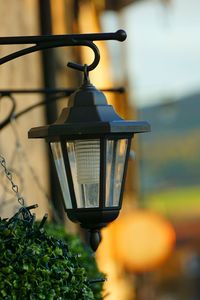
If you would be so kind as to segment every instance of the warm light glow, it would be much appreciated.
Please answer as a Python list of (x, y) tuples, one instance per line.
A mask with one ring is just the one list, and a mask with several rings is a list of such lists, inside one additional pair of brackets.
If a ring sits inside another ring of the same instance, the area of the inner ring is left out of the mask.
[(99, 185), (100, 163), (100, 140), (76, 140), (74, 141), (69, 141), (66, 143), (69, 160), (70, 166), (76, 198), (78, 208), (82, 208), (97, 207), (99, 206)]
[(175, 242), (175, 232), (171, 224), (161, 216), (155, 213), (142, 210), (137, 210), (139, 211), (131, 212), (126, 214), (110, 225), (110, 230), (112, 237), (112, 256), (122, 264), (126, 270), (137, 272), (142, 272), (154, 270), (167, 260), (173, 249)]
[(75, 153), (77, 161), (77, 179), (78, 183), (83, 184), (99, 183), (99, 179), (100, 153), (100, 141), (98, 140), (79, 140), (75, 141)]

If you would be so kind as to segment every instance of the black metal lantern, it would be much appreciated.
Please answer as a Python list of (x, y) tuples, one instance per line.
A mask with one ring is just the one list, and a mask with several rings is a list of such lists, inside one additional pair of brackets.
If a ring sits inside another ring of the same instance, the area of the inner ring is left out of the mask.
[(70, 96), (68, 108), (64, 108), (58, 120), (53, 124), (42, 127), (32, 128), (28, 134), (29, 138), (45, 138), (50, 145), (62, 191), (65, 209), (70, 220), (74, 222), (78, 222), (82, 227), (90, 230), (91, 234), (90, 244), (95, 251), (100, 241), (100, 237), (99, 230), (112, 221), (117, 218), (122, 204), (122, 198), (124, 187), (126, 172), (132, 136), (136, 133), (149, 131), (149, 123), (142, 121), (125, 121), (115, 112), (112, 106), (108, 104), (104, 94), (98, 90), (86, 80), (80, 88), (75, 93)]

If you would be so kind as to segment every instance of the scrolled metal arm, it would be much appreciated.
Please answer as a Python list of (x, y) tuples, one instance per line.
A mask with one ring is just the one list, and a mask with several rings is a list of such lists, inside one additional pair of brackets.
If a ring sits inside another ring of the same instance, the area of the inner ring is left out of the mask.
[[(92, 41), (105, 40), (111, 40), (124, 41), (126, 38), (126, 32), (122, 30), (118, 30), (117, 32), (111, 33), (101, 33), (83, 34), (61, 35), (32, 36), (3, 37), (0, 37), (0, 45), (21, 44), (34, 44), (31, 46), (8, 55), (0, 58), (0, 65), (19, 57), (41, 50), (52, 48), (68, 46), (85, 46), (89, 47), (93, 50), (95, 57), (93, 62), (87, 67), (89, 71), (93, 70), (98, 64), (100, 59), (100, 55), (99, 51), (97, 47)], [(69, 63), (68, 66), (76, 69), (84, 72), (84, 67), (78, 64), (74, 63)]]

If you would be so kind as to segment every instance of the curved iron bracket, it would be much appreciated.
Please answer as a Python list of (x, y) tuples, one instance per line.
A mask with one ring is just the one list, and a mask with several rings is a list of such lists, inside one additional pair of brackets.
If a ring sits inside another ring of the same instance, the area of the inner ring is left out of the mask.
[[(99, 40), (111, 40), (124, 41), (126, 38), (126, 32), (122, 30), (118, 30), (117, 32), (111, 33), (105, 33), (83, 34), (64, 35), (30, 36), (8, 37), (0, 37), (0, 45), (21, 44), (33, 44), (33, 46), (28, 47), (24, 49), (20, 50), (0, 58), (0, 65), (19, 57), (41, 50), (52, 48), (68, 46), (85, 46), (89, 47), (93, 50), (95, 57), (93, 62), (87, 67), (87, 71), (93, 70), (98, 64), (100, 59), (100, 55), (99, 51), (97, 47), (93, 42)], [(85, 67), (79, 64), (70, 62), (68, 65), (70, 67), (84, 72)]]

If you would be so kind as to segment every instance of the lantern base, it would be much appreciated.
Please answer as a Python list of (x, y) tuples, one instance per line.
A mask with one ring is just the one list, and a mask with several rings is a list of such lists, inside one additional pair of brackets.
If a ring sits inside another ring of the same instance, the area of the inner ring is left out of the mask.
[(80, 224), (82, 228), (90, 230), (89, 231), (89, 243), (93, 251), (96, 251), (101, 241), (101, 235), (100, 230), (104, 227), (109, 223), (115, 220), (118, 216), (120, 208), (116, 207), (117, 208), (88, 208), (72, 209), (68, 209), (66, 210), (68, 218), (73, 222), (79, 223)]
[(86, 208), (72, 209), (68, 209), (66, 210), (68, 218), (73, 222), (79, 223), (83, 228), (91, 230), (95, 230), (100, 229), (117, 218), (119, 213), (119, 207), (115, 208)]

